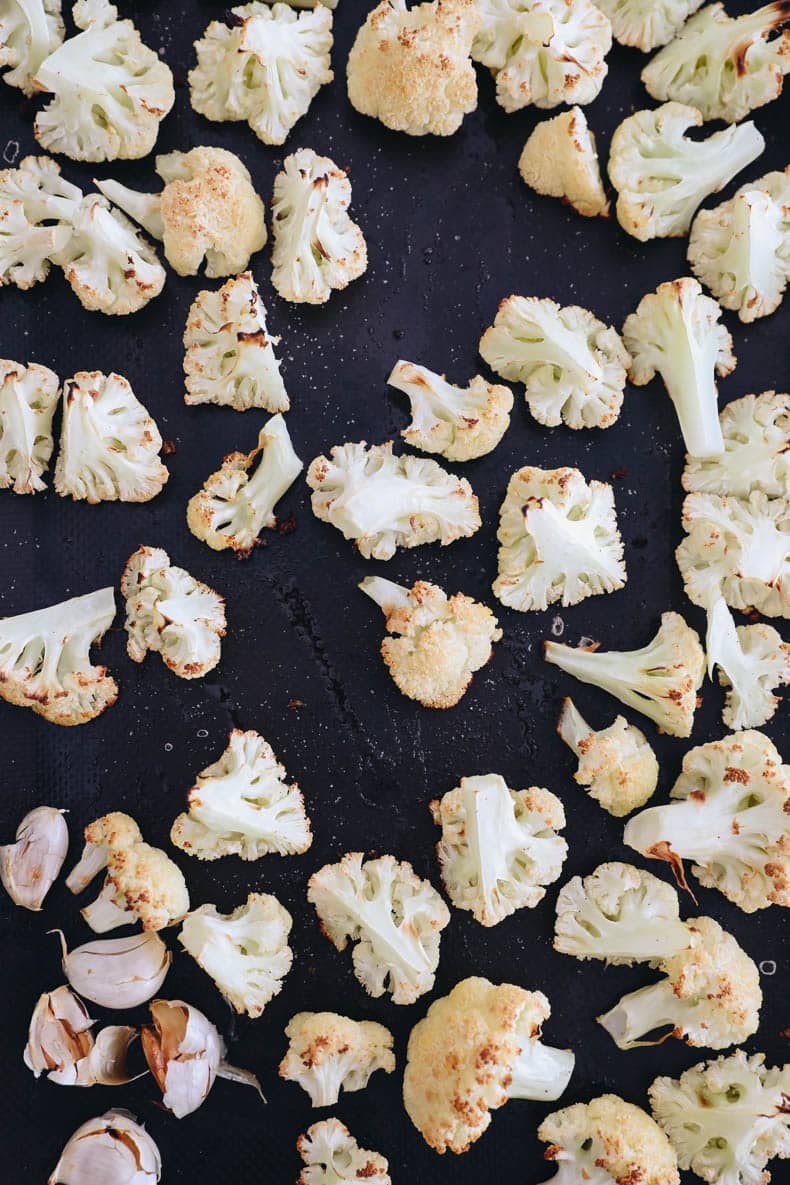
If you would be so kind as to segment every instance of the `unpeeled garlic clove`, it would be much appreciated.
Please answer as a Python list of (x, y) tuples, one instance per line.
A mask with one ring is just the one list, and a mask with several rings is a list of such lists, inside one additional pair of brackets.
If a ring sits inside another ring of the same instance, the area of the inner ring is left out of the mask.
[(150, 999), (161, 987), (170, 966), (172, 956), (156, 932), (150, 931), (122, 938), (99, 940), (87, 943), (68, 952), (61, 932), (63, 952), (63, 970), (73, 989), (92, 1002), (111, 1009), (124, 1009), (134, 1007)]
[(76, 1130), (65, 1146), (57, 1165), (48, 1179), (48, 1185), (154, 1185), (161, 1179), (161, 1159), (157, 1146), (151, 1137), (129, 1112), (112, 1109), (102, 1116), (89, 1120)]
[(127, 1070), (128, 1049), (137, 1034), (134, 1028), (127, 1026), (110, 1026), (100, 1031), (95, 1039), (90, 1030), (95, 1022), (90, 1018), (83, 1002), (65, 985), (53, 991), (42, 995), (36, 1005), (30, 1023), (24, 1061), (37, 1078), (43, 1073), (56, 1084), (86, 1087), (94, 1085), (121, 1085), (131, 1080)]
[(48, 892), (58, 875), (65, 859), (69, 841), (68, 830), (62, 811), (51, 807), (41, 806), (30, 811), (21, 821), (16, 832), (16, 842), (0, 848), (0, 880), (14, 903), (33, 911), (39, 911)]

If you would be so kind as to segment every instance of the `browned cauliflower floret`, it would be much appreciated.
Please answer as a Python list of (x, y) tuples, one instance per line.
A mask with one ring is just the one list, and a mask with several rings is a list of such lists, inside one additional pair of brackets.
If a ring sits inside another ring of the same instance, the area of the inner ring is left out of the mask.
[(680, 1185), (676, 1155), (667, 1137), (658, 1125), (645, 1111), (615, 1095), (608, 1094), (593, 1099), (588, 1103), (578, 1103), (548, 1115), (538, 1129), (538, 1138), (550, 1145), (544, 1153), (545, 1159), (557, 1162), (558, 1172), (552, 1180), (557, 1185), (607, 1185), (610, 1181), (622, 1185)]
[(144, 930), (159, 930), (178, 920), (189, 911), (190, 902), (183, 874), (165, 852), (141, 841), (127, 846), (116, 847), (111, 850), (107, 866), (107, 875), (102, 891), (96, 901), (82, 910), (83, 917), (95, 932), (100, 933), (140, 921)]
[(79, 893), (106, 867), (112, 850), (117, 847), (127, 846), (142, 841), (142, 835), (136, 822), (132, 817), (122, 812), (115, 811), (107, 814), (93, 821), (84, 830), (84, 848), (80, 859), (66, 879), (66, 885), (74, 893)]
[(490, 1112), (514, 1098), (551, 1101), (562, 1095), (575, 1065), (572, 1051), (549, 1048), (540, 1042), (541, 1025), (551, 1012), (544, 993), (528, 991), (513, 984), (495, 985), (482, 977), (471, 977), (459, 982), (448, 996), (436, 1000), (410, 1033), (403, 1087), (404, 1106), (428, 1144), (438, 1152), (464, 1153), (485, 1131), (491, 1122)]
[(341, 1091), (351, 1092), (363, 1089), (374, 1072), (380, 1069), (390, 1074), (395, 1068), (395, 1057), (392, 1051), (393, 1036), (383, 1025), (370, 1021), (358, 1021), (330, 1012), (304, 1012), (293, 1016), (284, 1032), (289, 1042), (288, 1050), (279, 1067), (279, 1074), (284, 1080), (296, 1082), (309, 1094), (313, 1107), (336, 1105)]
[(608, 728), (596, 731), (584, 720), (570, 698), (564, 698), (557, 728), (559, 735), (579, 758), (579, 764), (573, 780), (588, 789), (589, 795), (614, 817), (623, 817), (644, 804), (656, 790), (659, 768), (654, 752), (641, 731), (619, 714)]
[(465, 114), (475, 110), (477, 103), (477, 83), (470, 52), (480, 21), (476, 0), (436, 0), (407, 9), (405, 0), (384, 0), (370, 13), (358, 33), (348, 59), (347, 76), (349, 100), (363, 114), (377, 118), (389, 128), (416, 136), (428, 134), (447, 136), (457, 131)]
[(519, 171), (526, 184), (540, 194), (562, 199), (585, 217), (599, 216), (608, 217), (610, 206), (602, 183), (595, 138), (580, 107), (574, 106), (571, 110), (538, 123), (526, 142), (519, 160)]

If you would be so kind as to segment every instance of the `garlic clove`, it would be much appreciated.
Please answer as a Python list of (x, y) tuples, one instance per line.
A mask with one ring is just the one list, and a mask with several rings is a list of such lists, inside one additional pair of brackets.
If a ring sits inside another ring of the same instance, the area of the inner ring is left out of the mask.
[(67, 1085), (76, 1083), (78, 1065), (88, 1057), (94, 1044), (90, 1029), (94, 1023), (81, 1000), (65, 985), (52, 992), (42, 994), (34, 1009), (29, 1026), (28, 1039), (23, 1056), (24, 1061), (37, 1078), (44, 1072), (54, 1082)]
[(157, 1146), (151, 1137), (132, 1115), (122, 1110), (113, 1110), (100, 1117), (89, 1120), (76, 1130), (65, 1146), (57, 1165), (48, 1179), (48, 1185), (155, 1185), (161, 1179), (161, 1160)]
[(150, 931), (122, 938), (98, 940), (87, 943), (68, 952), (61, 932), (64, 972), (74, 990), (92, 1002), (111, 1009), (124, 1009), (134, 1007), (150, 999), (160, 988), (169, 969), (172, 957), (157, 933)]
[(0, 880), (14, 903), (33, 911), (39, 911), (47, 894), (58, 875), (65, 859), (69, 841), (68, 830), (62, 811), (55, 808), (43, 806), (30, 811), (21, 821), (16, 832), (16, 843), (0, 847)]
[(107, 1026), (96, 1035), (93, 1048), (85, 1060), (78, 1067), (76, 1086), (102, 1085), (111, 1086), (123, 1085), (132, 1081), (134, 1076), (129, 1074), (127, 1063), (129, 1048), (139, 1034), (133, 1026)]

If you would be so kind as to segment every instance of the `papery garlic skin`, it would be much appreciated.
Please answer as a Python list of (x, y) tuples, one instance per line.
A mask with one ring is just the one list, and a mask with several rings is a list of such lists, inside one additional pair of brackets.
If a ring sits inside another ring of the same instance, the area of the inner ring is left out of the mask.
[(129, 1112), (121, 1110), (110, 1110), (102, 1116), (89, 1120), (76, 1130), (65, 1146), (57, 1165), (48, 1179), (48, 1185), (154, 1185), (161, 1179), (161, 1159), (157, 1146), (151, 1137)]
[(62, 811), (52, 807), (42, 806), (30, 811), (21, 821), (16, 832), (16, 842), (0, 848), (0, 880), (11, 898), (16, 904), (33, 911), (39, 911), (48, 892), (58, 875), (65, 859), (69, 841), (68, 830)]
[(172, 956), (156, 932), (149, 931), (123, 938), (99, 940), (87, 943), (68, 952), (62, 935), (64, 973), (75, 991), (92, 1002), (111, 1009), (125, 1009), (134, 1007), (152, 998), (160, 988), (169, 969)]
[(131, 1080), (126, 1064), (128, 1049), (138, 1032), (131, 1026), (108, 1026), (94, 1037), (90, 1030), (95, 1023), (90, 1017), (84, 1004), (66, 985), (52, 992), (41, 994), (31, 1018), (23, 1060), (37, 1078), (44, 1072), (49, 1080), (59, 1085), (86, 1087), (94, 1085), (121, 1085)]

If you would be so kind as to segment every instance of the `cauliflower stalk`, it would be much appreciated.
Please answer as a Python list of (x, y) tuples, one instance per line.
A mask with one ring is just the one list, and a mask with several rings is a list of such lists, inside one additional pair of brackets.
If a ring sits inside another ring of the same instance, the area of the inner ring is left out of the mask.
[(355, 975), (371, 996), (378, 997), (388, 990), (395, 1004), (410, 1004), (433, 987), (439, 956), (440, 932), (450, 921), (449, 911), (432, 885), (415, 874), (411, 866), (388, 855), (365, 861), (362, 853), (347, 853), (339, 863), (326, 865), (313, 874), (308, 883), (308, 899), (315, 908), (324, 933), (338, 950), (344, 950), (349, 941), (354, 942), (353, 963)]
[(0, 13), (0, 68), (6, 68), (2, 78), (6, 84), (19, 88), (29, 97), (34, 93), (32, 79), (41, 63), (62, 43), (65, 31), (61, 13), (61, 0), (6, 0)]
[(212, 21), (201, 39), (195, 43), (198, 64), (189, 74), (190, 98), (194, 110), (213, 121), (245, 121), (265, 144), (282, 145), (297, 121), (306, 114), (313, 99), (323, 85), (332, 81), (334, 76), (330, 66), (330, 50), (332, 46), (332, 13), (322, 5), (297, 14), (285, 3), (266, 4), (254, 2), (228, 10), (224, 20)]
[(702, 125), (703, 117), (697, 108), (670, 101), (655, 109), (639, 111), (625, 119), (616, 129), (611, 142), (608, 169), (611, 181), (618, 193), (616, 209), (618, 221), (629, 234), (642, 241), (660, 237), (685, 235), (700, 204), (711, 194), (720, 191), (732, 178), (761, 154), (765, 146), (764, 138), (753, 123), (749, 122), (714, 133), (703, 140), (691, 140), (685, 134), (688, 128)]
[(387, 1160), (377, 1152), (362, 1148), (344, 1125), (334, 1117), (312, 1125), (297, 1141), (297, 1149), (306, 1167), (301, 1172), (297, 1185), (336, 1185), (363, 1180), (374, 1185), (391, 1185)]
[(574, 106), (571, 110), (539, 122), (526, 142), (518, 163), (519, 172), (526, 184), (540, 194), (562, 199), (585, 217), (608, 217), (610, 205), (602, 183), (595, 137), (580, 107)]
[(37, 67), (32, 82), (34, 90), (55, 95), (51, 102), (37, 115), (34, 128), (36, 137), (44, 149), (67, 154), (71, 159), (95, 162), (119, 159), (139, 159), (154, 149), (160, 122), (172, 108), (175, 97), (172, 72), (153, 50), (144, 45), (135, 26), (128, 20), (118, 20), (117, 8), (106, 0), (77, 0), (72, 11), (73, 19), (82, 32), (64, 42)]
[(550, 604), (560, 601), (564, 606), (576, 604), (587, 597), (617, 591), (627, 581), (622, 542), (617, 523), (612, 487), (596, 481), (588, 483), (578, 470), (567, 468), (548, 470), (524, 467), (512, 476), (500, 511), (498, 575), (492, 587), (494, 594), (507, 606), (520, 611), (545, 610)]
[(512, 392), (506, 386), (489, 384), (479, 375), (473, 376), (468, 387), (463, 389), (449, 383), (444, 376), (435, 373), (422, 366), (401, 360), (395, 364), (387, 383), (406, 395), (411, 405), (412, 423), (400, 433), (410, 446), (425, 452), (442, 454), (448, 460), (458, 462), (479, 458), (489, 453), (498, 445), (509, 426), (513, 400)]
[(668, 861), (682, 876), (682, 860), (691, 859), (693, 873), (705, 887), (716, 888), (748, 914), (773, 904), (790, 905), (790, 772), (771, 741), (759, 731), (746, 730), (691, 749), (683, 759), (682, 771), (670, 794), (675, 801), (665, 806), (649, 808), (634, 817), (625, 828), (624, 842), (645, 856)]
[(5, 359), (0, 359), (0, 489), (13, 489), (16, 494), (33, 494), (47, 488), (42, 476), (47, 468), (54, 447), (52, 423), (59, 396), (59, 377), (47, 367), (32, 362), (27, 366)]
[(587, 788), (589, 795), (614, 817), (619, 818), (644, 805), (653, 794), (657, 785), (659, 766), (653, 750), (642, 732), (620, 715), (607, 728), (596, 731), (585, 721), (570, 698), (564, 698), (557, 726), (558, 734), (579, 759), (578, 769), (573, 776), (578, 784)]
[(756, 396), (751, 394), (730, 402), (722, 410), (719, 417), (724, 446), (722, 453), (703, 459), (688, 458), (682, 480), (685, 491), (748, 499), (752, 492), (760, 491), (772, 498), (783, 496), (790, 486), (790, 395), (768, 391)]
[(659, 1126), (645, 1111), (615, 1095), (602, 1095), (586, 1103), (577, 1103), (547, 1116), (538, 1129), (538, 1138), (549, 1144), (543, 1156), (557, 1165), (557, 1172), (546, 1185), (623, 1185), (629, 1182), (641, 1185), (681, 1185), (675, 1153), (668, 1139)]
[(718, 597), (709, 609), (706, 645), (709, 678), (713, 680), (715, 667), (719, 668), (719, 682), (727, 690), (722, 720), (732, 730), (758, 727), (773, 717), (780, 702), (780, 697), (774, 694), (775, 689), (790, 682), (790, 644), (784, 643), (776, 629), (764, 623), (737, 627), (722, 597)]
[(332, 447), (329, 459), (322, 455), (312, 461), (307, 474), (307, 484), (313, 490), (311, 505), (316, 517), (333, 525), (348, 539), (353, 539), (364, 558), (391, 559), (398, 547), (409, 548), (438, 540), (443, 546), (475, 533), (481, 525), (477, 499), (467, 480), (457, 478), (429, 459), (392, 455), (392, 442), (368, 448), (364, 441)]
[(596, 6), (610, 18), (614, 38), (622, 45), (634, 47), (648, 52), (671, 41), (676, 35), (687, 19), (701, 4), (704, 0), (597, 0)]
[(448, 597), (440, 587), (421, 581), (416, 582), (410, 590), (380, 577), (368, 577), (359, 584), (360, 589), (380, 606), (385, 613), (387, 632), (397, 636), (384, 638), (381, 653), (395, 683), (403, 694), (431, 708), (450, 708), (459, 702), (471, 683), (474, 673), (488, 662), (492, 653), (492, 643), (501, 640), (502, 634), (496, 618), (488, 608), (461, 593)]
[(99, 897), (81, 911), (83, 918), (95, 933), (102, 934), (119, 927), (141, 922), (143, 930), (158, 931), (181, 919), (190, 909), (189, 897), (183, 875), (180, 870), (164, 851), (138, 840), (130, 844), (115, 844), (109, 848), (107, 863), (107, 875)]
[(523, 382), (529, 411), (539, 423), (552, 427), (564, 423), (574, 429), (611, 426), (620, 415), (627, 370), (631, 360), (617, 332), (606, 326), (585, 309), (575, 306), (562, 307), (552, 300), (529, 297), (511, 296), (501, 302), (493, 325), (485, 331), (479, 346), (481, 355), (496, 373), (509, 380)]
[(287, 1052), (279, 1067), (279, 1076), (285, 1080), (296, 1082), (308, 1093), (313, 1107), (335, 1106), (342, 1091), (352, 1092), (364, 1089), (375, 1071), (381, 1070), (391, 1074), (395, 1068), (392, 1034), (383, 1025), (370, 1021), (358, 1021), (330, 1012), (314, 1013), (306, 1012), (294, 1015), (284, 1031), (289, 1043)]
[(171, 564), (168, 554), (163, 549), (141, 546), (128, 560), (121, 579), (121, 592), (126, 601), (127, 652), (134, 662), (142, 662), (148, 651), (158, 652), (167, 667), (181, 678), (203, 677), (218, 664), (221, 651), (221, 639), (227, 630), (223, 597), (182, 569)]
[(235, 730), (230, 733), (228, 746), (220, 758), (201, 772), (188, 795), (188, 812), (177, 816), (171, 831), (171, 843), (201, 860), (214, 860), (226, 855), (236, 855), (245, 860), (256, 860), (272, 852), (282, 855), (301, 854), (311, 846), (312, 835), (302, 795), (296, 783), (285, 783), (286, 772), (265, 740), (257, 732)]
[(704, 677), (705, 655), (698, 636), (678, 613), (667, 612), (662, 615), (659, 631), (646, 646), (632, 651), (600, 651), (577, 648), (549, 641), (544, 644), (544, 658), (580, 680), (607, 691), (628, 706), (649, 717), (663, 732), (682, 737), (690, 737), (697, 700), (697, 691)]
[(215, 905), (204, 905), (186, 916), (178, 937), (181, 944), (211, 978), (236, 1011), (252, 1017), (259, 1017), (270, 1000), (281, 991), (284, 979), (291, 967), (293, 955), (287, 941), (292, 925), (291, 914), (270, 894), (250, 893), (245, 903), (226, 915), (219, 912)]
[(628, 376), (635, 385), (645, 385), (659, 373), (675, 408), (688, 453), (695, 458), (715, 457), (725, 451), (718, 415), (718, 394), (715, 375), (725, 376), (735, 368), (736, 360), (732, 352), (732, 337), (719, 320), (721, 311), (716, 301), (703, 294), (699, 283), (688, 276), (676, 280), (662, 283), (655, 291), (643, 297), (634, 313), (627, 317), (623, 327), (623, 338), (633, 358)]
[(272, 208), (273, 242), (272, 259), (272, 283), (282, 298), (295, 303), (321, 304), (328, 300), (333, 290), (341, 290), (364, 273), (367, 267), (367, 247), (361, 229), (350, 217), (351, 187), (347, 174), (328, 157), (320, 157), (311, 149), (300, 149), (285, 159), (282, 169), (275, 178)]
[(552, 1048), (541, 1043), (541, 1025), (550, 1015), (549, 1003), (543, 992), (532, 992), (512, 984), (496, 985), (481, 977), (471, 977), (458, 982), (449, 995), (433, 1001), (425, 1017), (415, 1025), (409, 1037), (402, 1095), (407, 1113), (428, 1144), (438, 1152), (463, 1153), (484, 1134), (491, 1122), (491, 1111), (505, 1105), (509, 1099), (555, 1100), (564, 1092), (573, 1071), (575, 1058), (571, 1051)]

